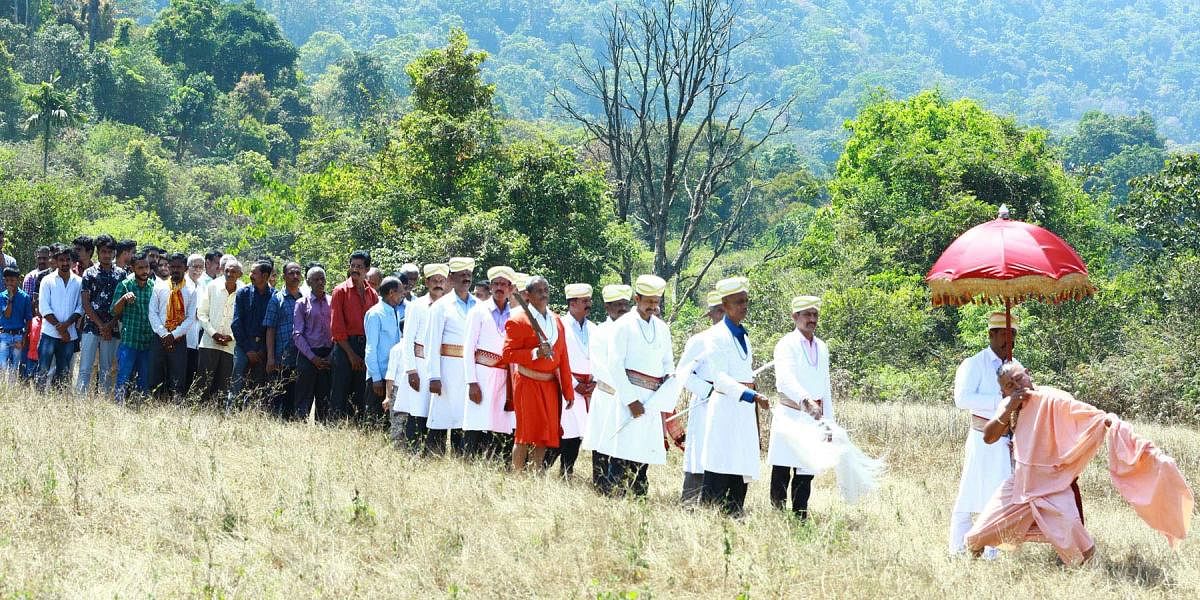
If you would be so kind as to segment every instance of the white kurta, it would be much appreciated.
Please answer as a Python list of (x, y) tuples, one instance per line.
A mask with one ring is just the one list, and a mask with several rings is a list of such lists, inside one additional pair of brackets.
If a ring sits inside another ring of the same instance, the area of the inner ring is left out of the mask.
[[(582, 326), (568, 314), (562, 321), (566, 334), (566, 343), (572, 375), (592, 375), (590, 340), (596, 332), (597, 327), (585, 318)], [(588, 425), (588, 403), (582, 397), (577, 395), (572, 406), (568, 409), (564, 398), (562, 405), (561, 424), (563, 430), (562, 439), (585, 438)], [(573, 376), (572, 381), (576, 384), (581, 382)]]
[[(499, 356), (503, 354), (505, 335), (503, 327), (497, 328), (492, 312), (498, 308), (493, 298), (474, 306), (467, 315), (464, 343), (464, 370), (465, 384), (478, 383), (481, 389), (482, 401), (477, 405), (468, 398), (465, 402), (462, 429), (472, 431), (490, 431), (511, 434), (515, 428), (515, 412), (504, 410), (508, 392), (508, 372), (506, 368), (495, 368), (475, 363), (474, 356), (477, 349), (489, 352)], [(510, 307), (515, 303), (509, 302)]]
[[(415, 356), (415, 344), (419, 343), (423, 345), (427, 330), (430, 302), (430, 296), (426, 294), (408, 303), (405, 318), (405, 325), (400, 345), (402, 349), (404, 376), (395, 382), (399, 389), (394, 410), (418, 417), (427, 417), (429, 408), (428, 368), (426, 359)], [(407, 375), (408, 371), (416, 371), (420, 381), (420, 390), (414, 390), (408, 385)]]
[(703, 447), (701, 454), (702, 471), (732, 475), (739, 475), (749, 480), (758, 478), (760, 469), (759, 460), (759, 434), (755, 402), (743, 402), (740, 397), (750, 389), (746, 384), (753, 382), (752, 347), (748, 335), (745, 339), (747, 347), (744, 351), (723, 320), (710, 328), (700, 342), (703, 347), (700, 360), (707, 364), (707, 373), (713, 376), (713, 388), (708, 396)]
[(431, 305), (429, 312), (425, 348), (425, 352), (428, 359), (429, 380), (441, 380), (441, 394), (430, 394), (430, 403), (427, 427), (436, 430), (458, 429), (462, 427), (466, 401), (466, 390), (463, 358), (442, 355), (440, 349), (443, 344), (462, 345), (465, 340), (467, 311), (462, 308), (453, 290)]
[(612, 447), (615, 443), (614, 430), (616, 418), (614, 414), (619, 407), (613, 395), (601, 389), (600, 382), (612, 387), (613, 378), (608, 375), (607, 359), (608, 353), (608, 340), (615, 322), (611, 318), (594, 327), (589, 337), (589, 355), (592, 374), (598, 383), (591, 398), (587, 424), (581, 445), (583, 449), (610, 455)]
[[(784, 336), (776, 345), (774, 351), (776, 387), (782, 395), (799, 404), (805, 399), (820, 399), (823, 405), (823, 419), (834, 423), (834, 414), (830, 380), (830, 358), (827, 346), (818, 336), (813, 338), (817, 351), (815, 365), (801, 333), (796, 329)], [(803, 468), (806, 463), (781, 433), (782, 428), (797, 426), (803, 412), (777, 404), (772, 412), (772, 423), (768, 454), (768, 464), (775, 466), (795, 467), (799, 473), (815, 474)]]
[(708, 410), (708, 398), (712, 390), (713, 377), (709, 371), (708, 362), (701, 359), (705, 348), (704, 337), (711, 331), (707, 329), (688, 338), (678, 362), (678, 370), (676, 374), (688, 392), (688, 408), (683, 467), (684, 473), (703, 474), (701, 458), (704, 445), (705, 428)]
[[(964, 460), (958, 493), (953, 512), (970, 513), (980, 513), (988, 501), (995, 492), (1011, 474), (1010, 438), (1005, 437), (990, 445), (984, 442), (982, 432), (969, 428), (964, 453)], [(1002, 398), (996, 372), (1003, 362), (989, 347), (963, 361), (955, 373), (954, 396), (956, 406), (978, 416), (989, 419), (993, 418)]]
[[(647, 464), (665, 464), (666, 458), (661, 412), (673, 410), (679, 389), (678, 381), (671, 378), (655, 392), (633, 384), (628, 377), (626, 370), (634, 370), (649, 376), (662, 377), (675, 374), (669, 327), (660, 319), (654, 316), (646, 323), (635, 310), (628, 313), (615, 322), (608, 343), (607, 365), (616, 394), (618, 408), (611, 414), (617, 418), (612, 426), (616, 438), (609, 454), (616, 458)], [(646, 410), (640, 417), (634, 419), (628, 405), (639, 400)]]

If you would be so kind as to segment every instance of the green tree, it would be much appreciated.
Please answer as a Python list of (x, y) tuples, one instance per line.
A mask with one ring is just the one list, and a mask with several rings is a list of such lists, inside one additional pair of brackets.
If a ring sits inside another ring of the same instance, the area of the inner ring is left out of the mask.
[(166, 196), (167, 184), (166, 167), (163, 161), (152, 152), (142, 140), (130, 141), (125, 151), (125, 168), (120, 181), (120, 198), (125, 199), (141, 198), (142, 207), (155, 212), (162, 204)]
[(210, 127), (215, 114), (215, 107), (219, 92), (210, 74), (192, 74), (184, 84), (176, 89), (172, 96), (173, 115), (176, 126), (176, 139), (175, 160), (181, 162), (185, 149), (190, 144), (204, 136), (204, 132)]
[(1121, 220), (1132, 227), (1145, 242), (1143, 249), (1153, 257), (1164, 256), (1169, 257), (1196, 251), (1200, 246), (1200, 154), (1194, 153), (1170, 157), (1161, 172), (1132, 180), (1128, 205), (1119, 212)]
[(1127, 202), (1130, 180), (1145, 175), (1156, 173), (1162, 168), (1168, 154), (1153, 117), (1145, 112), (1130, 116), (1115, 116), (1095, 111), (1089, 111), (1083, 115), (1074, 132), (1063, 140), (1064, 163), (1068, 169), (1084, 176), (1084, 189), (1093, 193), (1111, 193), (1113, 204), (1118, 206)]
[(833, 208), (856, 220), (888, 250), (890, 262), (907, 273), (923, 274), (947, 245), (967, 228), (995, 217), (998, 206), (1007, 204), (1015, 218), (1044, 225), (1062, 236), (1093, 261), (1104, 259), (1113, 242), (1103, 219), (1103, 209), (1082, 192), (1077, 181), (1065, 174), (1043, 129), (1019, 127), (1013, 120), (989, 113), (973, 100), (948, 100), (936, 91), (926, 91), (902, 101), (876, 95), (847, 126), (851, 134), (830, 185)]
[(401, 154), (409, 165), (408, 176), (418, 195), (440, 206), (466, 206), (482, 188), (472, 184), (482, 167), (494, 159), (499, 137), (491, 103), (494, 86), (483, 83), (480, 68), (487, 56), (484, 52), (469, 51), (466, 33), (457, 29), (452, 31), (447, 45), (421, 55), (406, 67), (411, 82), (413, 110), (402, 118), (397, 127)]
[(314, 80), (323, 73), (331, 66), (344, 59), (351, 57), (355, 53), (352, 47), (341, 34), (325, 31), (317, 31), (298, 49), (298, 66), (310, 80)]
[(185, 77), (202, 72), (214, 73), (216, 65), (215, 60), (218, 48), (216, 24), (223, 7), (221, 0), (170, 0), (168, 6), (161, 11), (150, 26), (148, 35), (155, 40), (157, 54), (165, 63), (177, 66)]
[(264, 11), (256, 7), (252, 1), (247, 0), (236, 4), (226, 4), (222, 8), (214, 28), (216, 43), (216, 52), (213, 58), (215, 67), (213, 75), (219, 87), (226, 89), (234, 85), (244, 73), (262, 73), (271, 87), (281, 85), (288, 87), (287, 73), (294, 72), (298, 51), (282, 34), (276, 21)]
[(335, 99), (340, 109), (355, 126), (388, 109), (391, 102), (391, 94), (382, 62), (376, 57), (368, 53), (355, 52), (337, 63), (340, 68), (336, 76)]
[(19, 123), (22, 117), (23, 83), (19, 75), (14, 69), (13, 57), (4, 42), (0, 40), (0, 127), (3, 131), (3, 136), (8, 139), (13, 139), (17, 137)]
[(72, 98), (67, 94), (57, 89), (58, 78), (54, 77), (38, 85), (28, 98), (31, 108), (30, 113), (25, 122), (27, 130), (36, 131), (41, 141), (43, 153), (42, 168), (43, 177), (47, 176), (49, 156), (55, 128), (74, 123), (78, 118)]

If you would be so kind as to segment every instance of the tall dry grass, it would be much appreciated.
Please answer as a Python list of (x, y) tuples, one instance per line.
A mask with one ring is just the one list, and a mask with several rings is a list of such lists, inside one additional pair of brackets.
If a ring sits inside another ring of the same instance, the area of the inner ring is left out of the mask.
[[(733, 522), (707, 510), (685, 511), (676, 505), (681, 477), (678, 452), (667, 467), (651, 468), (651, 496), (646, 502), (601, 498), (581, 482), (566, 484), (552, 477), (514, 477), (489, 466), (446, 460), (416, 460), (391, 448), (382, 434), (278, 422), (252, 413), (227, 417), (201, 410), (167, 407), (119, 408), (102, 401), (34, 395), (22, 386), (0, 388), (0, 594), (33, 597), (414, 598), (418, 597), (525, 598), (686, 598), (1027, 597), (1031, 598), (1196, 597), (1200, 591), (1200, 544), (1189, 540), (1175, 553), (1115, 495), (1100, 464), (1093, 465), (1082, 480), (1089, 528), (1098, 540), (1097, 560), (1081, 569), (1061, 569), (1047, 546), (1034, 545), (990, 563), (946, 556), (946, 524), (958, 477), (965, 418), (942, 407), (841, 404), (840, 419), (872, 453), (886, 453), (893, 470), (881, 492), (856, 507), (838, 500), (830, 475), (817, 479), (813, 524), (804, 527), (768, 506), (765, 480), (751, 485), (747, 519)], [(1184, 428), (1142, 427), (1177, 458), (1192, 482), (1200, 479), (1200, 433)], [(588, 478), (586, 453), (578, 476)]]

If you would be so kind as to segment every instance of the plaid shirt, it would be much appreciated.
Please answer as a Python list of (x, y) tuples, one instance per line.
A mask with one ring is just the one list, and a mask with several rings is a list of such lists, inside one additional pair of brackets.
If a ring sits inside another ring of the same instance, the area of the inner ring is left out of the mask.
[(267, 328), (275, 328), (275, 341), (274, 354), (276, 361), (287, 366), (296, 366), (296, 348), (292, 336), (295, 305), (302, 295), (298, 293), (295, 297), (288, 295), (286, 289), (279, 289), (271, 298), (268, 304), (262, 325)]
[(121, 316), (121, 344), (136, 350), (149, 350), (152, 342), (156, 338), (149, 321), (149, 307), (154, 288), (153, 284), (148, 280), (144, 286), (139, 286), (135, 277), (129, 277), (118, 284), (113, 295), (113, 306), (127, 293), (132, 291), (136, 296), (136, 300), (126, 305)]
[[(82, 277), (82, 291), (90, 293), (90, 307), (101, 320), (106, 322), (112, 319), (111, 310), (117, 285), (126, 278), (126, 272), (119, 267), (114, 266), (109, 271), (101, 270), (98, 265), (94, 265), (86, 270)], [(99, 334), (99, 327), (87, 317), (85, 312), (83, 329), (84, 333)], [(115, 331), (114, 336), (119, 337)]]

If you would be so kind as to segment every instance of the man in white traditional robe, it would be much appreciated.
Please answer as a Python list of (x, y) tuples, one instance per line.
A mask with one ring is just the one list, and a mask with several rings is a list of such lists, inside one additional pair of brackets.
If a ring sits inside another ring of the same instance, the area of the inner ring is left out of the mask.
[(465, 338), (467, 315), (478, 301), (469, 293), (475, 261), (470, 258), (456, 257), (450, 259), (448, 265), (450, 272), (448, 279), (451, 291), (430, 306), (425, 346), (425, 351), (428, 358), (430, 401), (426, 450), (433, 455), (445, 455), (448, 437), (452, 453), (461, 456), (464, 451), (462, 429), (467, 393), (463, 342)]
[(430, 398), (427, 355), (424, 342), (428, 329), (430, 306), (445, 294), (449, 267), (444, 263), (431, 263), (425, 265), (422, 272), (427, 293), (414, 299), (408, 304), (404, 329), (399, 347), (400, 357), (399, 364), (389, 363), (389, 371), (393, 371), (392, 404), (388, 407), (393, 411), (407, 414), (404, 423), (404, 441), (413, 452), (423, 452), (426, 440)]
[(659, 317), (666, 281), (654, 275), (641, 275), (635, 282), (635, 309), (615, 322), (608, 343), (607, 363), (617, 404), (613, 443), (608, 449), (610, 457), (609, 478), (618, 492), (645, 496), (648, 491), (647, 469), (649, 464), (666, 464), (662, 412), (673, 410), (679, 389), (678, 382), (673, 376), (675, 368), (669, 327)]
[(754, 390), (753, 351), (748, 335), (742, 324), (748, 312), (749, 302), (748, 280), (742, 277), (722, 279), (717, 283), (716, 292), (720, 295), (725, 317), (711, 327), (698, 341), (701, 349), (695, 363), (702, 365), (701, 371), (712, 378), (707, 390), (699, 389), (707, 383), (691, 364), (681, 364), (680, 370), (689, 380), (689, 389), (698, 389), (707, 400), (704, 404), (704, 430), (700, 460), (703, 473), (701, 497), (704, 503), (719, 507), (725, 514), (736, 515), (742, 514), (749, 481), (759, 478), (759, 450), (758, 409), (768, 408), (768, 400)]
[(509, 319), (515, 272), (508, 266), (498, 266), (488, 269), (489, 298), (476, 304), (468, 314), (463, 355), (473, 358), (465, 368), (465, 381), (468, 388), (463, 423), (466, 456), (502, 459), (505, 465), (508, 461), (508, 450), (512, 444), (511, 437), (515, 427), (515, 416), (509, 401), (509, 371), (502, 360), (505, 338), (505, 325)]
[(815, 419), (833, 422), (834, 416), (830, 380), (830, 357), (827, 345), (815, 335), (821, 302), (817, 296), (799, 296), (792, 299), (790, 306), (795, 329), (779, 340), (774, 349), (776, 385), (781, 397), (774, 411), (768, 453), (768, 462), (771, 466), (770, 499), (775, 508), (784, 509), (790, 492), (792, 512), (802, 520), (807, 519), (811, 485), (815, 473), (805, 467), (807, 463), (788, 442), (784, 433), (785, 428), (797, 426), (802, 414), (806, 413)]
[(713, 379), (707, 368), (707, 361), (696, 362), (703, 349), (703, 337), (711, 330), (711, 326), (720, 323), (725, 317), (721, 294), (714, 289), (706, 295), (707, 310), (706, 317), (710, 320), (709, 327), (689, 338), (678, 361), (680, 368), (692, 362), (696, 365), (691, 373), (676, 372), (688, 393), (688, 407), (683, 465), (684, 477), (680, 501), (685, 505), (697, 503), (700, 499), (704, 472), (701, 462), (704, 439), (707, 400), (712, 387)]
[[(989, 420), (994, 417), (1003, 397), (997, 377), (997, 370), (1011, 354), (1019, 321), (1014, 316), (1008, 324), (1005, 311), (991, 313), (988, 323), (989, 346), (962, 362), (956, 371), (953, 394), (956, 407), (969, 411), (971, 423), (965, 444), (963, 466), (958, 493), (952, 513), (950, 526), (949, 551), (953, 556), (966, 551), (966, 535), (973, 525), (974, 515), (982, 511), (995, 492), (1012, 473), (1011, 440), (1008, 436), (990, 445), (984, 442), (983, 430)], [(985, 551), (985, 557), (996, 557), (997, 549), (990, 548)]]
[(620, 408), (614, 396), (615, 390), (612, 386), (613, 377), (609, 376), (607, 366), (608, 340), (615, 322), (630, 311), (630, 303), (633, 291), (629, 285), (614, 284), (603, 286), (602, 297), (607, 317), (606, 321), (595, 327), (588, 340), (590, 365), (595, 383), (588, 409), (588, 421), (582, 441), (582, 448), (592, 452), (592, 482), (596, 490), (604, 494), (610, 494), (613, 488), (608, 478), (611, 449), (615, 441), (616, 413)]
[(560, 462), (560, 475), (564, 478), (570, 478), (581, 447), (582, 440), (587, 430), (591, 397), (596, 386), (592, 371), (590, 341), (597, 327), (586, 318), (592, 307), (593, 287), (583, 282), (565, 285), (564, 294), (567, 300), (567, 316), (561, 319), (566, 333), (566, 344), (576, 400), (569, 404), (563, 398), (560, 415), (562, 437), (558, 448), (549, 450), (546, 459), (547, 469), (557, 458)]

